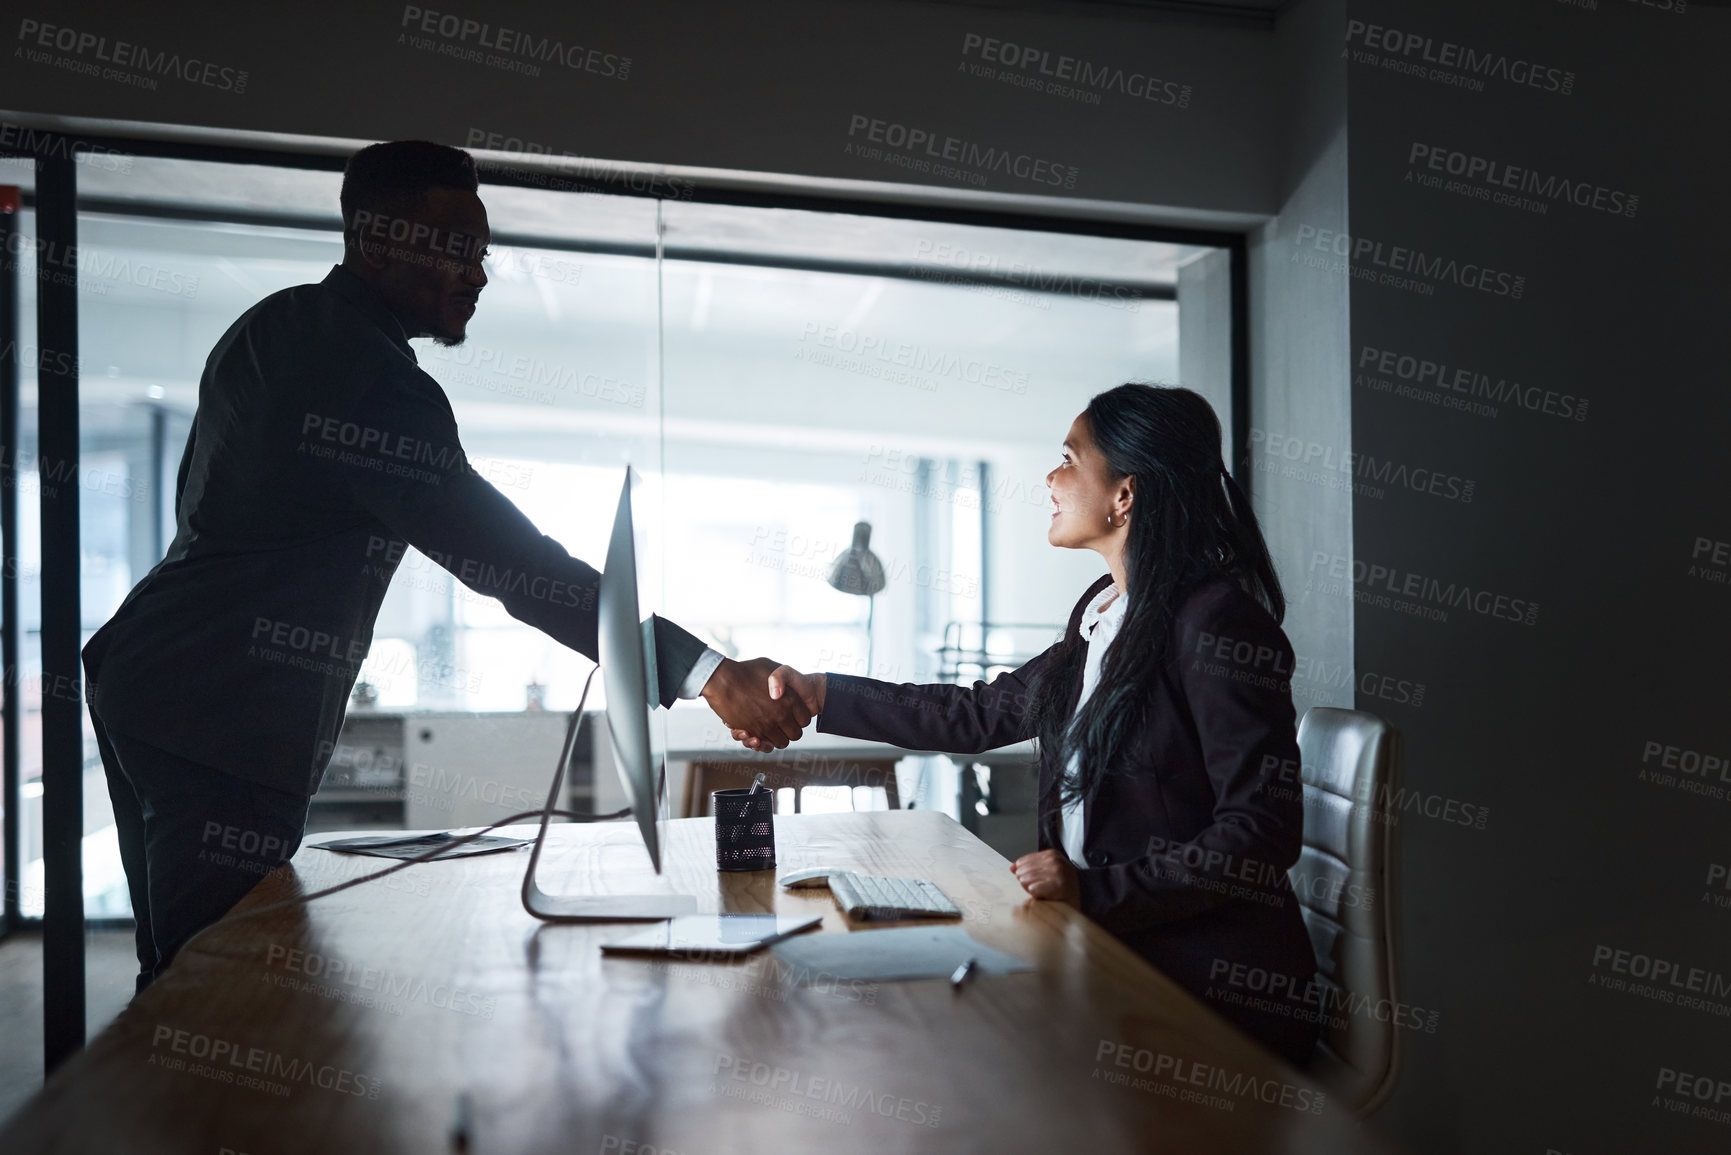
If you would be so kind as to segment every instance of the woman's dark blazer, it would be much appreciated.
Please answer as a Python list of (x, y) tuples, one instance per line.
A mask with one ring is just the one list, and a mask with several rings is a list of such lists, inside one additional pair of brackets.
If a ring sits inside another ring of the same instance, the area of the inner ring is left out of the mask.
[[(1175, 614), (1168, 661), (1156, 685), (1146, 728), (1134, 742), (1120, 772), (1106, 776), (1085, 815), (1084, 862), (1078, 864), (1082, 911), (1218, 1012), (1290, 1060), (1303, 1063), (1316, 1037), (1312, 1016), (1264, 1009), (1269, 975), (1286, 976), (1274, 989), (1306, 990), (1317, 966), (1286, 872), (1300, 857), (1303, 799), (1288, 775), (1299, 759), (1289, 681), (1294, 667), (1293, 649), (1273, 618), (1233, 581), (1222, 576), (1192, 589)], [(818, 730), (919, 749), (970, 754), (1031, 738), (1029, 685), (1058, 654), (1056, 645), (1018, 669), (972, 686), (897, 684), (830, 673)], [(1062, 771), (1051, 751), (1041, 750), (1039, 847), (1061, 848), (1061, 814), (1051, 787)], [(1066, 636), (1077, 631), (1083, 610), (1111, 580), (1108, 574), (1092, 585), (1071, 613)], [(1067, 688), (1072, 713), (1081, 688), (1080, 669)]]

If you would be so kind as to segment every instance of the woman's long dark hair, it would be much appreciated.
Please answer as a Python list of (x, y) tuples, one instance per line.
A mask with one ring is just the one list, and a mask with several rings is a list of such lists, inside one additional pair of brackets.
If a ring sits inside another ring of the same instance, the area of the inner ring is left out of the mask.
[[(1087, 642), (1068, 626), (1055, 659), (1031, 687), (1032, 718), (1043, 749), (1058, 752), (1054, 780), (1062, 800), (1094, 798), (1101, 781), (1116, 770), (1130, 743), (1147, 724), (1153, 688), (1167, 659), (1175, 613), (1187, 594), (1204, 581), (1222, 576), (1234, 579), (1279, 622), (1284, 616), (1285, 601), (1260, 529), (1245, 494), (1226, 469), (1221, 456), (1221, 424), (1208, 402), (1189, 389), (1126, 383), (1093, 397), (1084, 416), (1114, 486), (1126, 476), (1135, 478), (1125, 557), (1127, 607), (1118, 634), (1104, 656), (1099, 684), (1072, 723), (1067, 712), (1086, 657)], [(1077, 778), (1066, 774), (1072, 755), (1078, 755)]]

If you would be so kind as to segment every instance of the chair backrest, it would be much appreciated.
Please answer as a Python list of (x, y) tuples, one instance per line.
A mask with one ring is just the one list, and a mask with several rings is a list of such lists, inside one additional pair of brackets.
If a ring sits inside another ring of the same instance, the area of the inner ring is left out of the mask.
[(1298, 728), (1304, 808), (1303, 846), (1300, 859), (1290, 873), (1318, 962), (1317, 984), (1321, 994), (1322, 1030), (1311, 1064), (1312, 1072), (1344, 1105), (1363, 1116), (1380, 1104), (1394, 1088), (1399, 1058), (1394, 956), (1391, 833), (1396, 812), (1387, 805), (1399, 767), (1399, 733), (1374, 714), (1317, 706), (1307, 711)]

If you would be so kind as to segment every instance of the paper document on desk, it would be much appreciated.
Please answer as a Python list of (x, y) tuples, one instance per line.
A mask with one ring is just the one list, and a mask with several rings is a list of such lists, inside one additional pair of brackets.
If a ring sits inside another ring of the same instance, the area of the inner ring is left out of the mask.
[(842, 933), (822, 933), (799, 936), (776, 943), (769, 949), (783, 964), (814, 974), (825, 974), (840, 979), (882, 980), (947, 978), (970, 957), (976, 959), (976, 975), (993, 976), (1034, 969), (1020, 959), (977, 942), (962, 928), (951, 925), (931, 927), (922, 926)]

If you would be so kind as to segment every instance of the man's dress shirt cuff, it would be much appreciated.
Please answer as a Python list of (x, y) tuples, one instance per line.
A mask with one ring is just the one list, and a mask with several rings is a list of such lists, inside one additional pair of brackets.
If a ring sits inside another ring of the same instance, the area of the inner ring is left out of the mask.
[(682, 699), (694, 699), (700, 696), (707, 682), (724, 659), (724, 655), (713, 649), (706, 647), (703, 653), (694, 664), (678, 691), (678, 697)]

